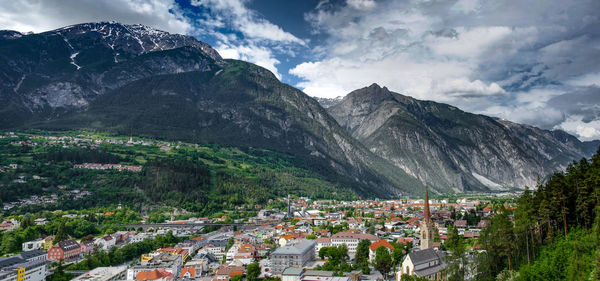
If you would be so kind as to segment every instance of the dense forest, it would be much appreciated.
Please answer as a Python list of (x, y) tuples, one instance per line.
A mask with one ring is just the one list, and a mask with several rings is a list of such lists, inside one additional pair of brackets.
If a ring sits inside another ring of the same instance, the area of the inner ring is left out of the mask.
[(600, 280), (600, 151), (590, 159), (583, 159), (570, 165), (565, 172), (556, 173), (544, 184), (540, 184), (534, 192), (527, 191), (519, 198), (517, 209), (512, 209), (498, 206), (498, 210), (488, 227), (484, 229), (478, 242), (485, 251), (477, 256), (477, 270), (473, 273), (477, 280)]

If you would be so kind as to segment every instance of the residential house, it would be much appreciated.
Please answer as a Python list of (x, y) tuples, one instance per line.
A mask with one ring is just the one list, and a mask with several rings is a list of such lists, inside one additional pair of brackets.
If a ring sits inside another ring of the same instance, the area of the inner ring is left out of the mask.
[(0, 224), (0, 230), (4, 230), (5, 232), (14, 230), (20, 226), (20, 223), (16, 220), (12, 219), (10, 220), (6, 220), (1, 223)]
[(282, 272), (281, 277), (281, 281), (301, 281), (304, 271), (304, 269), (302, 268), (289, 267)]
[(459, 230), (463, 230), (464, 232), (464, 230), (467, 226), (467, 221), (465, 220), (456, 220), (454, 223), (454, 224)]
[(173, 255), (177, 255), (181, 256), (182, 261), (185, 262), (189, 258), (189, 254), (188, 250), (178, 247), (169, 247), (165, 248), (162, 248), (155, 251), (158, 253), (169, 253)]
[[(132, 266), (127, 269), (127, 280), (144, 280), (142, 279), (137, 279), (139, 274), (139, 273), (157, 270), (168, 272), (174, 275), (178, 273), (178, 269), (183, 265), (182, 257), (179, 255), (173, 255), (169, 253), (161, 253), (158, 255), (153, 257), (147, 262), (140, 263)], [(149, 273), (144, 273), (142, 277), (147, 276), (145, 275)]]
[(59, 242), (51, 248), (48, 252), (48, 260), (61, 261), (68, 260), (76, 257), (80, 255), (81, 251), (81, 246), (74, 240), (70, 239)]
[(199, 250), (199, 253), (204, 252), (209, 253), (215, 256), (217, 259), (222, 260), (222, 258), (225, 254), (224, 249), (225, 251), (225, 247), (223, 246), (217, 246), (210, 244), (205, 246)]
[(99, 238), (96, 239), (94, 243), (94, 244), (99, 246), (100, 249), (104, 251), (108, 251), (111, 248), (116, 245), (116, 240), (113, 236), (107, 235), (106, 236)]
[(35, 225), (44, 225), (50, 222), (45, 218), (38, 218), (34, 220)]
[(49, 236), (48, 236), (43, 239), (43, 250), (48, 251), (53, 247), (53, 241), (55, 238), (55, 236), (53, 235)]
[(196, 269), (193, 267), (184, 267), (186, 268), (182, 268), (179, 275), (180, 278), (195, 278), (196, 276)]
[(95, 249), (95, 245), (93, 241), (81, 241), (80, 243), (81, 249), (81, 253), (84, 254), (91, 254)]
[(224, 264), (220, 266), (215, 270), (215, 274), (216, 280), (228, 280), (232, 277), (237, 275), (241, 275), (245, 272), (243, 271), (245, 270), (243, 266), (229, 265)]
[(142, 271), (138, 273), (135, 280), (142, 281), (151, 281), (149, 280), (157, 281), (161, 281), (174, 280), (175, 275), (173, 273), (163, 270), (159, 269), (155, 269), (155, 270), (146, 271)]
[(373, 243), (369, 246), (369, 261), (371, 262), (375, 262), (376, 252), (378, 248), (383, 247), (387, 249), (390, 254), (391, 254), (394, 249), (394, 248), (387, 240), (383, 239)]

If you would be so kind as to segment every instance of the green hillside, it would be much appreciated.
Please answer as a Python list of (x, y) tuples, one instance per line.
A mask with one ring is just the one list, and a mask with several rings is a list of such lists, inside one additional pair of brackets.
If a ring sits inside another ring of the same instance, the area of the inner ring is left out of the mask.
[[(164, 205), (182, 207), (188, 211), (210, 214), (226, 208), (233, 209), (237, 206), (264, 204), (270, 199), (291, 194), (316, 198), (355, 198), (359, 195), (335, 178), (328, 178), (306, 167), (293, 156), (268, 150), (248, 148), (244, 149), (215, 145), (201, 145), (177, 142), (168, 142), (135, 138), (133, 144), (127, 143), (130, 137), (83, 132), (30, 132), (0, 139), (0, 195), (4, 204), (33, 195), (43, 197), (58, 196), (58, 200), (53, 203), (31, 205), (12, 209), (7, 212), (38, 211), (44, 209), (76, 209), (115, 204), (121, 204), (135, 207)], [(81, 169), (73, 166), (82, 163), (120, 164), (143, 167), (141, 172)], [(92, 192), (90, 195), (73, 201), (73, 190)], [(49, 136), (64, 136), (63, 140), (49, 138)], [(17, 164), (15, 169), (9, 164)]]

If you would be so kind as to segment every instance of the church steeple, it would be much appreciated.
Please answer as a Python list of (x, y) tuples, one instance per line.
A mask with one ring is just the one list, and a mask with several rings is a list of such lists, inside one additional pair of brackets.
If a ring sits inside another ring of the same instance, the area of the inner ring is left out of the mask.
[(430, 221), (431, 219), (430, 209), (429, 205), (428, 192), (428, 188), (426, 187), (425, 197), (424, 208), (424, 220), (426, 221)]
[(424, 214), (423, 219), (420, 223), (420, 232), (421, 246), (421, 250), (425, 250), (433, 247), (434, 241), (434, 227), (431, 217), (428, 194), (428, 190), (426, 187), (424, 206)]

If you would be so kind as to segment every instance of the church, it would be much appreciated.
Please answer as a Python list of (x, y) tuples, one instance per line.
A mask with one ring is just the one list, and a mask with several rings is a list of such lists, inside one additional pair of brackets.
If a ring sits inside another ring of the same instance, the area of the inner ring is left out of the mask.
[(400, 269), (396, 272), (396, 280), (401, 281), (401, 276), (404, 274), (427, 278), (431, 280), (444, 280), (446, 279), (442, 272), (446, 265), (443, 260), (443, 252), (434, 249), (434, 230), (435, 230), (431, 216), (429, 205), (428, 191), (426, 188), (425, 196), (423, 221), (422, 219), (419, 226), (420, 230), (420, 237), (421, 243), (419, 251), (414, 251), (405, 256)]

